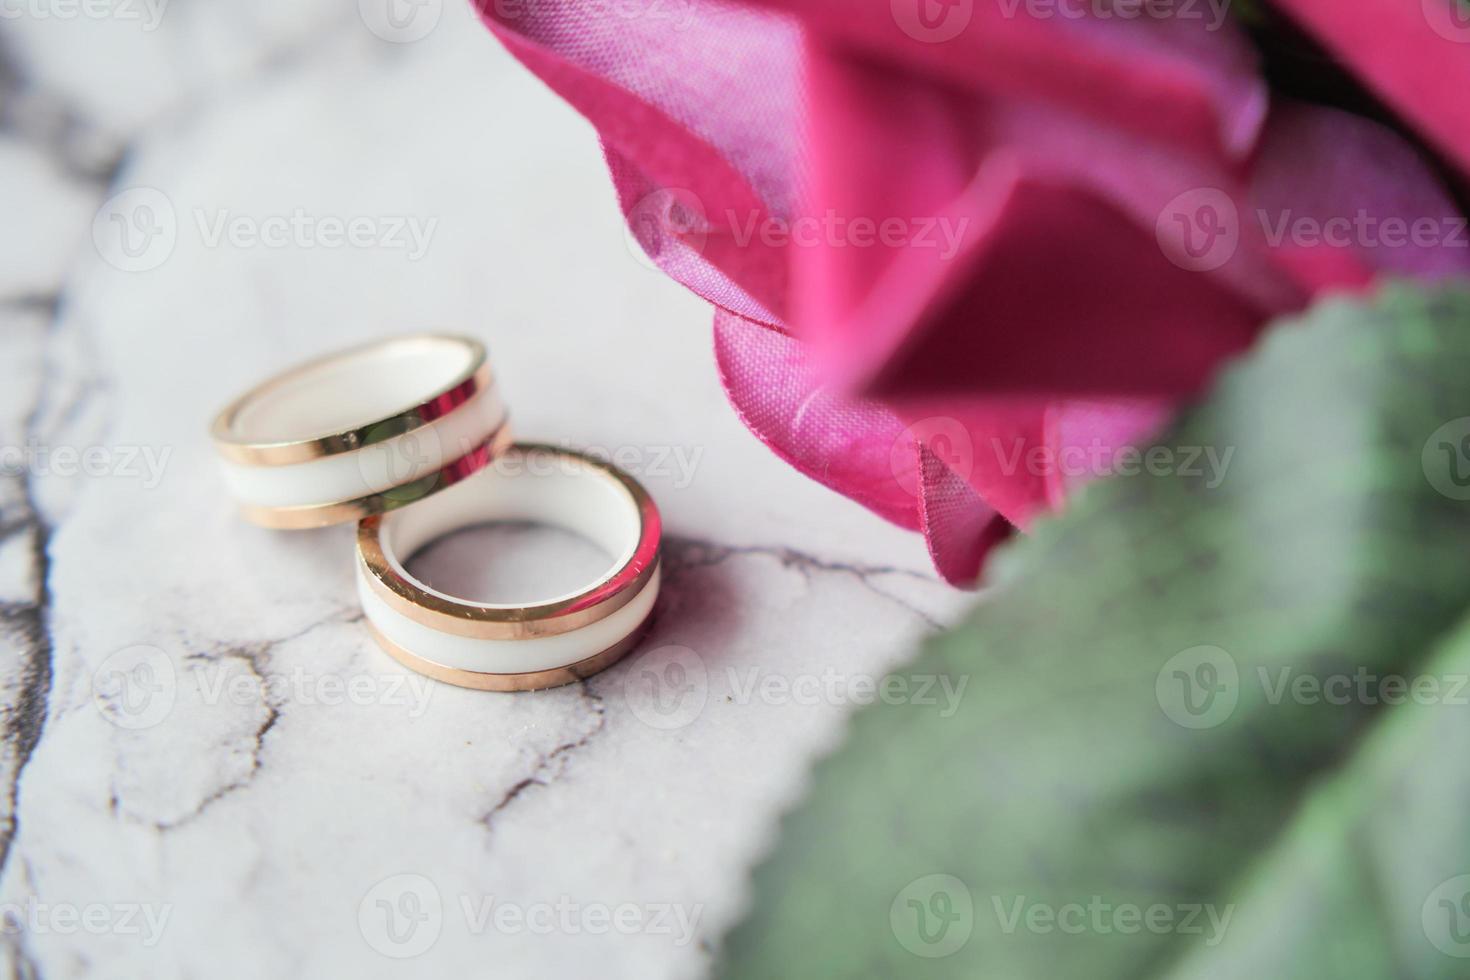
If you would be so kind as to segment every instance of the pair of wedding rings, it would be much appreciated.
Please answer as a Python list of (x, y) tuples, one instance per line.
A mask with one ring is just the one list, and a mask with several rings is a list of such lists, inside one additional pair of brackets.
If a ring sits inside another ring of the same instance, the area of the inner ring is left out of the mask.
[[(268, 527), (300, 530), (357, 520), (357, 589), (371, 632), (382, 649), (408, 667), (441, 681), (481, 690), (516, 691), (556, 686), (584, 678), (616, 662), (637, 643), (659, 592), (660, 516), (639, 482), (617, 468), (580, 453), (546, 445), (514, 444), (482, 343), (466, 337), (434, 334), (386, 340), (325, 356), (275, 377), (246, 392), (220, 412), (211, 431), (228, 487), (250, 521)], [(614, 556), (610, 569), (581, 590), (528, 605), (480, 603), (437, 591), (408, 572), (406, 562), (432, 541), (476, 524), (512, 521), (544, 523), (577, 532)]]

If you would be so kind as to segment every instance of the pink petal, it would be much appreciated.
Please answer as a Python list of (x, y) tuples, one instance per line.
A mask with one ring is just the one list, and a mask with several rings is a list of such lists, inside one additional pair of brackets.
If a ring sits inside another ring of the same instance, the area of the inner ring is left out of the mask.
[[(1422, 161), (1391, 132), (1342, 114), (1282, 106), (1264, 127), (1266, 97), (1250, 49), (1233, 25), (1209, 32), (1200, 22), (1007, 15), (1012, 0), (760, 0), (768, 11), (725, 0), (701, 0), (687, 22), (624, 15), (617, 5), (475, 0), (488, 25), (517, 56), (598, 126), (623, 210), (639, 243), (668, 274), (716, 304), (715, 345), (723, 382), (741, 418), (772, 449), (803, 472), (897, 523), (923, 530), (937, 566), (951, 582), (972, 579), (992, 544), (1057, 505), (1084, 480), (1055, 465), (1063, 452), (1100, 447), (1106, 453), (1147, 438), (1176, 398), (1194, 392), (1274, 314), (1301, 307), (1316, 290), (1365, 284), (1376, 271), (1438, 276), (1466, 270), (1467, 257), (1443, 248), (1329, 248), (1270, 242), (1254, 212), (1288, 208), (1321, 221), (1358, 207), (1387, 216), (1454, 218), (1456, 211)], [(1470, 106), (1447, 81), (1470, 70), (1446, 40), (1426, 45), (1390, 0), (1365, 0), (1378, 31), (1364, 32), (1320, 0), (1284, 0), (1464, 164), (1470, 157)], [(918, 16), (920, 3), (947, 3), (967, 20), (945, 40)], [(875, 225), (906, 221), (902, 241), (858, 244), (854, 221)], [(773, 241), (767, 232), (804, 219), (819, 230), (813, 240)], [(915, 248), (916, 222), (947, 223), (954, 237)], [(826, 388), (834, 378), (862, 385), (885, 404)], [(1197, 262), (1196, 244), (1226, 242), (1221, 261)], [(788, 319), (810, 348), (783, 333)]]
[(1122, 448), (1143, 445), (1162, 428), (1171, 415), (1173, 406), (1166, 402), (1118, 401), (1105, 402), (1062, 401), (1048, 406), (1045, 420), (1049, 467), (1047, 475), (1048, 500), (1052, 508), (1060, 509), (1072, 493), (1092, 480), (1117, 472), (1118, 453)]
[(817, 37), (862, 52), (868, 62), (882, 59), (940, 81), (981, 88), (990, 94), (1025, 100), (1045, 100), (1121, 128), (1239, 158), (1249, 152), (1267, 108), (1266, 88), (1256, 69), (1256, 54), (1220, 4), (1201, 4), (1197, 16), (1101, 16), (1084, 0), (1032, 4), (1024, 0), (761, 0), (767, 6), (799, 15)]
[[(635, 221), (641, 244), (653, 237), (663, 249), (654, 259), (693, 291), (764, 319), (779, 316), (784, 305), (785, 259), (758, 241), (748, 247), (731, 248), (729, 215), (760, 222), (789, 211), (798, 125), (799, 34), (789, 19), (717, 0), (703, 0), (687, 23), (654, 16), (625, 17), (616, 4), (594, 4), (474, 0), (484, 21), (506, 47), (597, 127), (613, 167), (623, 208)], [(691, 242), (679, 248), (663, 239), (680, 237), (649, 229), (662, 221), (677, 233), (690, 233)], [(668, 219), (669, 200), (679, 200), (694, 218), (691, 228), (682, 216)]]
[(811, 478), (854, 499), (889, 520), (910, 528), (918, 529), (918, 482), (911, 472), (917, 464), (904, 424), (887, 408), (831, 391), (822, 385), (799, 341), (727, 311), (717, 311), (714, 324), (715, 354), (722, 384), (742, 421), (780, 457)]
[(1317, 37), (1455, 162), (1464, 174), (1470, 174), (1470, 34), (1470, 17), (1458, 0), (1356, 0), (1349, 9), (1337, 0), (1279, 0), (1281, 8)]
[(1248, 347), (1263, 320), (1263, 312), (1207, 276), (1170, 263), (1154, 238), (1109, 204), (1082, 190), (1002, 174), (979, 182), (966, 204), (980, 236), (950, 262), (912, 250), (876, 279), (875, 287), (859, 297), (814, 293), (801, 321), (844, 375), (865, 377), (870, 393), (887, 398), (1014, 394), (1173, 397), (1197, 391), (1225, 358)]
[(1013, 528), (992, 509), (965, 481), (961, 479), (936, 456), (923, 447), (917, 447), (925, 491), (921, 500), (923, 529), (930, 554), (937, 570), (950, 584), (967, 585), (975, 581), (991, 549), (1011, 536)]
[(1251, 200), (1254, 216), (1277, 242), (1278, 260), (1289, 265), (1315, 289), (1338, 284), (1361, 284), (1365, 274), (1378, 273), (1434, 279), (1470, 273), (1470, 242), (1465, 218), (1420, 153), (1392, 130), (1362, 117), (1326, 107), (1282, 102), (1273, 110), (1252, 177)]
[(1086, 119), (1038, 106), (973, 96), (909, 73), (813, 44), (810, 65), (812, 189), (804, 208), (807, 221), (831, 215), (905, 230), (896, 241), (859, 241), (852, 232), (793, 250), (793, 329), (812, 343), (833, 375), (879, 396), (1034, 394), (1177, 396), (1198, 389), (1221, 359), (1245, 348), (1268, 315), (1304, 305), (1307, 294), (1271, 260), (1258, 229), (1233, 225), (1229, 260), (1198, 270), (1169, 252), (1170, 208), (1203, 192), (1244, 201), (1243, 176), (1221, 161), (1181, 148), (1149, 143)]
[(901, 526), (922, 530), (938, 571), (954, 585), (973, 581), (988, 550), (1010, 533), (1010, 526), (951, 465), (965, 463), (948, 439), (953, 436), (961, 453), (968, 452), (968, 435), (945, 425), (905, 424), (887, 408), (830, 391), (821, 384), (801, 344), (788, 336), (721, 310), (715, 318), (715, 350), (722, 383), (741, 420), (777, 455), (811, 478), (851, 498)]

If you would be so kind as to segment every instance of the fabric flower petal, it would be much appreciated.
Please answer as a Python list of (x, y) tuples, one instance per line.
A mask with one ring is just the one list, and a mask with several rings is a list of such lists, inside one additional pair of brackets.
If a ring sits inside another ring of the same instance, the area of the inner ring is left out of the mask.
[(1313, 268), (1321, 278), (1309, 285), (1321, 289), (1339, 284), (1343, 275), (1354, 285), (1360, 270), (1432, 280), (1470, 273), (1470, 236), (1466, 232), (1466, 220), (1422, 155), (1398, 134), (1371, 120), (1335, 109), (1282, 101), (1273, 111), (1252, 176), (1251, 210), (1277, 250), (1347, 253), (1329, 269), (1327, 262), (1283, 257), (1300, 269)]
[(973, 463), (973, 445), (966, 430), (955, 420), (906, 424), (884, 406), (836, 393), (822, 384), (802, 343), (757, 323), (720, 310), (715, 318), (715, 351), (722, 384), (741, 419), (769, 448), (799, 471), (902, 526), (922, 531), (938, 572), (955, 585), (972, 583), (988, 550), (1011, 533), (1011, 524), (966, 480)]
[(854, 3), (849, 0), (759, 0), (768, 6), (798, 15), (815, 35), (861, 53), (869, 60), (884, 59), (947, 82), (982, 88), (991, 94), (1014, 98), (1047, 100), (1112, 125), (1242, 157), (1249, 152), (1267, 109), (1267, 90), (1257, 71), (1255, 52), (1222, 7), (1198, 8), (1199, 16), (1102, 16), (1088, 3), (1060, 0), (1044, 14), (1033, 13), (1023, 0), (895, 0)]
[[(730, 248), (731, 222), (760, 224), (790, 211), (799, 127), (800, 36), (789, 18), (721, 0), (703, 0), (688, 24), (655, 17), (621, 17), (615, 4), (474, 1), (489, 30), (518, 58), (597, 127), (614, 172), (622, 205), (642, 243), (683, 236), (689, 248), (671, 248), (653, 257), (693, 291), (759, 318), (779, 317), (784, 304), (785, 258), (756, 238), (746, 247)], [(719, 262), (701, 258), (706, 251), (718, 252)], [(738, 86), (740, 99), (727, 97)]]
[(776, 454), (809, 477), (853, 499), (891, 521), (912, 529), (919, 528), (917, 464), (903, 423), (886, 407), (839, 394), (822, 384), (800, 342), (757, 323), (722, 310), (715, 313), (714, 348), (721, 381), (741, 420)]
[(1279, 7), (1310, 32), (1458, 164), (1463, 175), (1470, 176), (1470, 56), (1470, 11), (1461, 0), (1356, 0), (1349, 11), (1337, 0), (1279, 0)]

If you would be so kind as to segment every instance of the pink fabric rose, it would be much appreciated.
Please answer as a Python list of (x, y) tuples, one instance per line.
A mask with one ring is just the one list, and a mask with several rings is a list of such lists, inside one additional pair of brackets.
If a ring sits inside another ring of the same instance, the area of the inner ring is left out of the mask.
[[(1323, 290), (1359, 287), (1381, 274), (1433, 277), (1470, 272), (1470, 249), (1453, 247), (1458, 210), (1423, 153), (1384, 125), (1336, 109), (1291, 102), (1268, 91), (1254, 45), (1222, 7), (1150, 4), (1149, 0), (566, 0), (476, 0), (488, 25), (511, 51), (598, 127), (622, 207), (639, 242), (664, 271), (715, 304), (715, 350), (725, 388), (743, 421), (792, 466), (893, 521), (923, 531), (938, 570), (953, 583), (973, 581), (991, 545), (1064, 501), (1079, 484), (1108, 470), (1115, 453), (1148, 436), (1276, 315), (1302, 308)], [(1470, 101), (1460, 98), (1470, 65), (1421, 15), (1416, 29), (1397, 0), (1283, 0), (1461, 171), (1470, 170)]]

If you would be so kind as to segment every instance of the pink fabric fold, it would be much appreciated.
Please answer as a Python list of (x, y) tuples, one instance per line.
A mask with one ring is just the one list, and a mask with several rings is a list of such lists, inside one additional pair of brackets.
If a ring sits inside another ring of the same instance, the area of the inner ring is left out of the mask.
[[(1470, 271), (1470, 252), (1444, 240), (1459, 213), (1421, 154), (1390, 129), (1338, 111), (1271, 100), (1246, 37), (1232, 21), (1097, 16), (1097, 5), (1063, 0), (1072, 16), (1033, 17), (1025, 0), (902, 0), (857, 4), (844, 0), (704, 0), (692, 6), (579, 4), (570, 0), (476, 0), (488, 26), (520, 59), (596, 125), (630, 231), (660, 269), (715, 305), (715, 351), (724, 387), (741, 420), (786, 462), (891, 521), (923, 532), (939, 573), (956, 583), (974, 580), (994, 543), (1059, 506), (1082, 484), (1112, 471), (1120, 451), (1150, 437), (1274, 316), (1302, 308), (1322, 291), (1365, 288), (1382, 274), (1441, 277)], [(1393, 244), (1311, 234), (1357, 215), (1441, 224), (1441, 238)], [(1415, 75), (1361, 54), (1369, 79), (1392, 97)], [(1459, 118), (1451, 107), (1431, 125), (1408, 112), (1450, 154), (1470, 148), (1439, 121)], [(1315, 0), (1288, 0), (1309, 24), (1319, 14)], [(1363, 35), (1335, 27), (1328, 40), (1352, 47)], [(1376, 17), (1393, 22), (1383, 0), (1359, 0)]]
[(1405, 119), (1458, 165), (1462, 175), (1470, 175), (1470, 58), (1470, 8), (1461, 0), (1355, 0), (1350, 6), (1338, 0), (1277, 0), (1278, 6), (1318, 38), (1334, 54), (1391, 104)]
[(1254, 73), (1254, 52), (1231, 24), (1217, 28), (1207, 20), (1087, 16), (1089, 4), (1061, 0), (1047, 17), (1029, 16), (1026, 0), (892, 0), (888, 2), (854, 3), (849, 0), (760, 0), (764, 5), (799, 16), (814, 34), (860, 54), (863, 62), (885, 61), (946, 85), (982, 91), (1004, 98), (1043, 99), (1123, 129), (1219, 150), (1234, 158), (1248, 154), (1267, 106), (1266, 84)]

